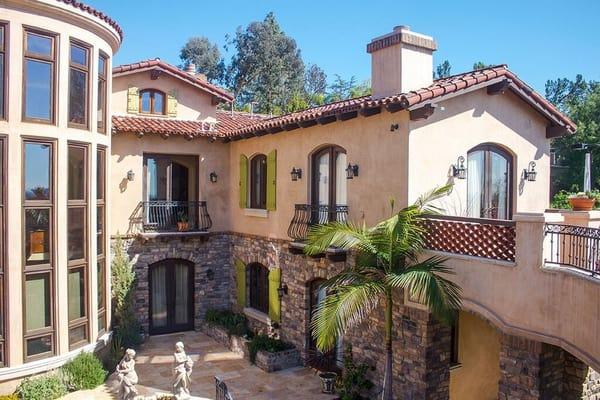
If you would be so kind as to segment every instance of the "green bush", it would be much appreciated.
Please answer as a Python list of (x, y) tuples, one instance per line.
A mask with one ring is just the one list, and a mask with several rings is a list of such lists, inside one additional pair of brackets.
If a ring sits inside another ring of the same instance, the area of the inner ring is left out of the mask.
[(122, 346), (122, 342), (118, 337), (114, 335), (111, 342), (109, 350), (103, 359), (103, 368), (111, 373), (115, 371), (116, 367), (124, 355), (125, 350)]
[(248, 327), (245, 315), (233, 312), (229, 310), (219, 310), (209, 309), (205, 315), (205, 321), (210, 325), (216, 325), (225, 328), (228, 334), (228, 335), (245, 336), (250, 336), (251, 333)]
[(260, 334), (253, 337), (248, 346), (250, 362), (253, 364), (255, 363), (257, 353), (260, 351), (264, 351), (273, 353), (293, 348), (293, 345), (278, 339), (272, 338), (264, 334)]
[(19, 396), (15, 393), (11, 394), (5, 395), (0, 395), (0, 400), (19, 400)]
[(338, 379), (337, 385), (341, 400), (365, 400), (369, 399), (368, 393), (374, 386), (373, 382), (366, 378), (366, 374), (368, 370), (373, 370), (375, 369), (365, 364), (357, 364), (354, 362), (351, 345), (347, 345), (344, 351), (343, 362), (344, 366), (342, 374)]
[(63, 373), (65, 382), (69, 390), (73, 391), (89, 389), (93, 389), (101, 384), (106, 380), (107, 372), (103, 367), (102, 363), (94, 354), (82, 352), (76, 357), (64, 365), (61, 369)]
[[(570, 192), (565, 190), (561, 190), (555, 194), (551, 202), (551, 207), (557, 209), (571, 209), (569, 201), (568, 202), (569, 197), (573, 197), (579, 194), (578, 192)], [(589, 198), (596, 198), (596, 203), (594, 207), (596, 210), (600, 201), (600, 191), (596, 190), (592, 190), (594, 191), (584, 193)]]
[(67, 394), (67, 387), (57, 373), (51, 373), (49, 374), (32, 378), (27, 378), (22, 381), (17, 389), (17, 393), (22, 400), (50, 400), (59, 398)]

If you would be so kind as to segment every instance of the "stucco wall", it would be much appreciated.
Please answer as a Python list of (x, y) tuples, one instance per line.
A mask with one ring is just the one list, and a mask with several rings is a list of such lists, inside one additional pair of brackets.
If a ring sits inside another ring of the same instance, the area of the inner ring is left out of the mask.
[[(485, 88), (438, 103), (433, 115), (425, 121), (410, 122), (409, 157), (409, 200), (413, 201), (420, 195), (437, 185), (454, 182), (455, 186), (452, 196), (442, 203), (448, 214), (467, 216), (467, 180), (451, 179), (449, 175), (451, 165), (456, 164), (458, 156), (465, 156), (465, 166), (468, 151), (479, 144), (486, 143), (498, 144), (514, 156), (512, 180), (513, 194), (513, 212), (542, 212), (549, 206), (549, 181), (550, 177), (549, 156), (550, 142), (545, 135), (547, 121), (510, 91), (503, 95), (488, 95)], [(528, 165), (530, 161), (535, 161), (538, 173), (536, 182), (525, 182), (522, 178), (522, 172)]]
[(500, 333), (493, 327), (486, 322), (471, 313), (460, 312), (458, 323), (459, 329), (458, 360), (460, 365), (450, 370), (450, 400), (493, 400), (498, 398), (498, 384), (500, 377), (500, 364), (499, 360), (500, 344)]
[[(113, 81), (112, 102), (112, 113), (116, 115), (120, 114), (127, 115), (127, 95), (129, 86), (137, 87), (139, 90), (148, 89), (157, 89), (162, 91), (167, 95), (175, 91), (177, 100), (177, 119), (188, 120), (204, 120), (208, 117), (216, 118), (216, 107), (210, 102), (213, 96), (179, 79), (173, 77), (164, 73), (160, 75), (157, 79), (151, 80), (151, 71), (141, 71), (115, 77)], [(142, 116), (145, 114), (142, 113), (138, 114), (128, 114)], [(156, 115), (151, 115), (154, 117), (160, 117)]]

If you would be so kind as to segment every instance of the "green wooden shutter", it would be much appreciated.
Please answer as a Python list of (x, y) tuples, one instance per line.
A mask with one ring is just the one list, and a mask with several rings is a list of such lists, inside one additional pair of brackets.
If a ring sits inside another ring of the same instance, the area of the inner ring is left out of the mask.
[(177, 96), (177, 91), (174, 89), (168, 94), (167, 99), (167, 113), (169, 117), (177, 117), (177, 107), (178, 103)]
[(269, 316), (271, 320), (277, 322), (281, 322), (281, 302), (277, 290), (280, 286), (281, 282), (281, 268), (274, 268), (269, 271), (268, 279), (269, 281), (268, 293), (269, 295)]
[(243, 154), (241, 154), (239, 164), (240, 171), (239, 190), (239, 204), (240, 208), (247, 208), (247, 201), (248, 179), (248, 158)]
[(128, 89), (127, 98), (127, 112), (130, 113), (139, 113), (139, 91), (137, 87), (130, 86)]
[(276, 210), (276, 168), (277, 154), (276, 150), (272, 150), (267, 156), (267, 191), (266, 206), (267, 210), (272, 211)]
[(242, 308), (246, 306), (246, 267), (244, 263), (240, 260), (236, 260), (234, 264), (235, 264), (236, 279), (237, 289), (237, 302), (238, 306)]

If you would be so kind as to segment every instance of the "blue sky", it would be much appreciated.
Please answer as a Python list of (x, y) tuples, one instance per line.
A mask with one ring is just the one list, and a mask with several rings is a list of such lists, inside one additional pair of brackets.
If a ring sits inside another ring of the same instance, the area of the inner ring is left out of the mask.
[(325, 69), (330, 81), (336, 73), (345, 78), (355, 76), (359, 81), (370, 78), (370, 59), (364, 48), (372, 38), (389, 32), (396, 25), (409, 25), (415, 31), (433, 36), (438, 43), (439, 50), (434, 54), (434, 66), (447, 59), (451, 62), (453, 74), (470, 70), (475, 60), (491, 64), (505, 63), (524, 80), (542, 93), (546, 80), (561, 77), (573, 78), (579, 72), (587, 79), (600, 80), (600, 1), (594, 0), (545, 1), (507, 0), (499, 2), (473, 1), (367, 1), (231, 0), (223, 1), (185, 0), (86, 0), (89, 4), (105, 12), (118, 21), (125, 33), (125, 42), (115, 57), (115, 65), (156, 57), (175, 64), (179, 64), (179, 50), (190, 36), (206, 36), (220, 46), (225, 45), (225, 35), (234, 33), (238, 26), (245, 26), (251, 21), (262, 20), (269, 11), (273, 11), (285, 32), (296, 40), (306, 63), (315, 63)]

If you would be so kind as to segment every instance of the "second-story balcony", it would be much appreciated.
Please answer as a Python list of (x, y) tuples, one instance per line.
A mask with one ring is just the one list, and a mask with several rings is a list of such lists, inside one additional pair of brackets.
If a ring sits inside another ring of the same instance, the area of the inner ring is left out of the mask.
[(140, 203), (139, 207), (141, 218), (141, 223), (142, 235), (147, 236), (172, 233), (181, 235), (206, 233), (213, 224), (207, 209), (206, 201), (172, 201), (156, 200), (154, 201), (145, 201)]

